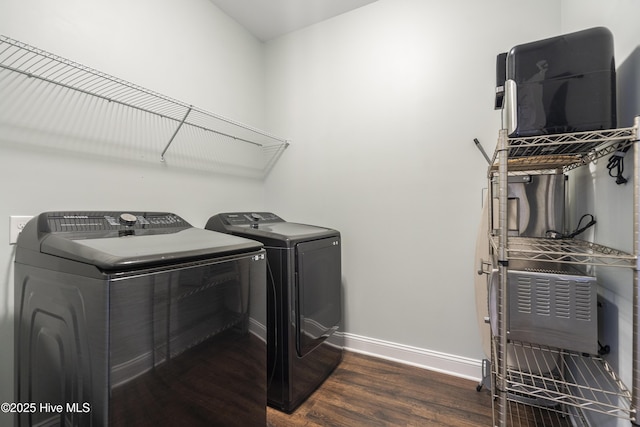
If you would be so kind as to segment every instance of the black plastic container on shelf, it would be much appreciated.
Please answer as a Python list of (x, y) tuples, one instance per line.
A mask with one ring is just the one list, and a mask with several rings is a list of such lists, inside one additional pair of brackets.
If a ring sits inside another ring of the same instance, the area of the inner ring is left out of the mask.
[(616, 128), (617, 124), (616, 111), (616, 82), (613, 37), (610, 31), (603, 27), (597, 27), (516, 46), (509, 51), (506, 60), (505, 104), (509, 133), (513, 137), (521, 137)]

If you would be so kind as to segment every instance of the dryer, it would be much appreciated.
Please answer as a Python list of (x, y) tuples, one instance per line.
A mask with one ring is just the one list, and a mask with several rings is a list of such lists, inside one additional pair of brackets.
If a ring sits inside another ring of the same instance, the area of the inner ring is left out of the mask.
[(15, 263), (15, 400), (33, 405), (17, 415), (16, 426), (46, 425), (91, 426), (149, 425), (230, 426), (266, 425), (266, 338), (265, 251), (259, 242), (193, 227), (177, 215), (164, 212), (111, 212), (45, 212), (28, 222), (18, 239)]
[(233, 212), (214, 215), (208, 221), (205, 228), (257, 240), (264, 244), (267, 256), (268, 308), (267, 312), (268, 374), (268, 405), (285, 412), (292, 412), (330, 375), (342, 359), (343, 347), (341, 269), (341, 237), (338, 231), (323, 227), (287, 222), (273, 213), (261, 212)]

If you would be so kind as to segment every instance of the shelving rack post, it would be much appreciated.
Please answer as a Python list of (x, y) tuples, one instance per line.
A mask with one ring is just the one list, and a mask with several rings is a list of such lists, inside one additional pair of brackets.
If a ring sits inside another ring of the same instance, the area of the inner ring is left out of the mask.
[[(508, 192), (508, 139), (506, 130), (502, 129), (499, 133), (498, 146), (498, 197), (499, 201), (498, 208), (499, 233), (498, 254), (498, 267), (500, 280), (498, 294), (498, 301), (508, 301), (508, 281), (507, 277), (508, 261), (507, 253), (508, 235), (508, 218), (507, 214)], [(507, 372), (506, 368), (508, 339), (507, 335), (508, 321), (505, 304), (498, 304), (498, 339), (496, 343), (497, 367), (496, 391), (498, 395), (497, 405), (499, 414), (507, 414), (508, 406), (506, 390)], [(499, 427), (506, 427), (506, 418), (499, 418)]]
[[(634, 424), (640, 424), (638, 417), (638, 410), (640, 410), (640, 276), (639, 272), (640, 268), (640, 230), (640, 150), (637, 144), (634, 148), (634, 180), (633, 203), (633, 249), (636, 256), (633, 272), (633, 310), (632, 359), (633, 363), (632, 378), (632, 393), (631, 410), (635, 416)], [(638, 133), (640, 127), (640, 116), (636, 116), (634, 120), (635, 141), (640, 137)]]

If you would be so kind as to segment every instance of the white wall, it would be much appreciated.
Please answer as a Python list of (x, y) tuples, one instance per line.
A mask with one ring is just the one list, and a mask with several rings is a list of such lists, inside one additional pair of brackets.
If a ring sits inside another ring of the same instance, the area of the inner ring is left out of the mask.
[[(605, 26), (613, 32), (617, 75), (618, 101), (618, 119), (620, 127), (632, 126), (635, 115), (640, 115), (640, 29), (637, 24), (637, 18), (640, 14), (640, 5), (637, 1), (629, 0), (600, 1), (596, 0), (562, 0), (561, 27), (563, 32), (570, 32), (596, 26)], [(598, 221), (593, 232), (595, 240), (609, 246), (627, 251), (633, 251), (633, 207), (633, 179), (624, 185), (616, 185), (606, 169), (608, 157), (601, 160), (594, 167), (577, 169), (570, 178), (572, 182), (571, 204), (574, 221), (583, 213), (593, 213)], [(606, 300), (602, 315), (606, 317), (601, 334), (601, 343), (610, 345), (613, 351), (606, 358), (621, 376), (624, 383), (631, 388), (632, 360), (632, 309), (631, 304), (633, 292), (631, 272), (602, 268), (597, 270), (598, 281), (603, 287), (602, 294)], [(630, 423), (608, 417), (600, 417), (590, 414), (592, 424), (600, 426), (626, 426)], [(633, 149), (625, 157), (625, 177), (630, 179), (633, 169)]]
[[(206, 0), (81, 0), (3, 0), (0, 4), (0, 33), (199, 107), (261, 128), (264, 123), (263, 45), (231, 19)], [(0, 402), (13, 402), (13, 246), (9, 246), (9, 215), (33, 215), (43, 211), (63, 209), (148, 210), (173, 211), (197, 226), (203, 227), (209, 216), (223, 210), (260, 209), (263, 204), (263, 185), (260, 180), (216, 173), (215, 167), (208, 171), (202, 168), (190, 169), (188, 164), (176, 168), (174, 159), (185, 149), (177, 143), (168, 151), (165, 165), (160, 162), (160, 150), (149, 152), (134, 138), (131, 146), (121, 150), (104, 141), (77, 141), (36, 132), (19, 133), (20, 139), (12, 139), (18, 133), (6, 120), (12, 112), (5, 110), (0, 118), (0, 245)], [(10, 425), (9, 418), (0, 414), (0, 425)], [(163, 148), (167, 140), (152, 142)]]
[(343, 233), (343, 267), (346, 329), (347, 333), (478, 360), (483, 357), (477, 324), (473, 290), (475, 237), (480, 218), (481, 189), (486, 186), (486, 162), (472, 142), (477, 137), (492, 154), (500, 124), (499, 114), (493, 110), (496, 55), (520, 43), (558, 34), (560, 26), (560, 4), (553, 0), (540, 2), (497, 0), (479, 2), (467, 1), (382, 0), (266, 44), (268, 128), (288, 136), (295, 142), (266, 181), (266, 207), (289, 220), (335, 227)]

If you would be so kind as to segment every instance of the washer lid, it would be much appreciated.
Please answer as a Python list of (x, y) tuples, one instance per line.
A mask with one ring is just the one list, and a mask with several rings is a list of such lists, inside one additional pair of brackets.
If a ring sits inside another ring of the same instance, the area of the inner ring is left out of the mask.
[(258, 250), (263, 246), (258, 242), (236, 236), (191, 227), (171, 234), (163, 234), (83, 239), (67, 239), (63, 236), (57, 235), (50, 235), (43, 240), (41, 246), (41, 252), (52, 255), (94, 265), (104, 270), (131, 268), (144, 265), (162, 265), (199, 258), (213, 258)]
[[(176, 215), (165, 213), (134, 213), (125, 215), (122, 220), (116, 222), (112, 220), (122, 215), (113, 212), (85, 213), (76, 214), (44, 213), (28, 223), (21, 234), (27, 232), (18, 240), (18, 246), (34, 248), (41, 253), (93, 265), (103, 270), (128, 269), (140, 266), (158, 266), (198, 259), (215, 258), (260, 250), (262, 243), (236, 236), (195, 228)], [(32, 240), (39, 240), (39, 245)]]

